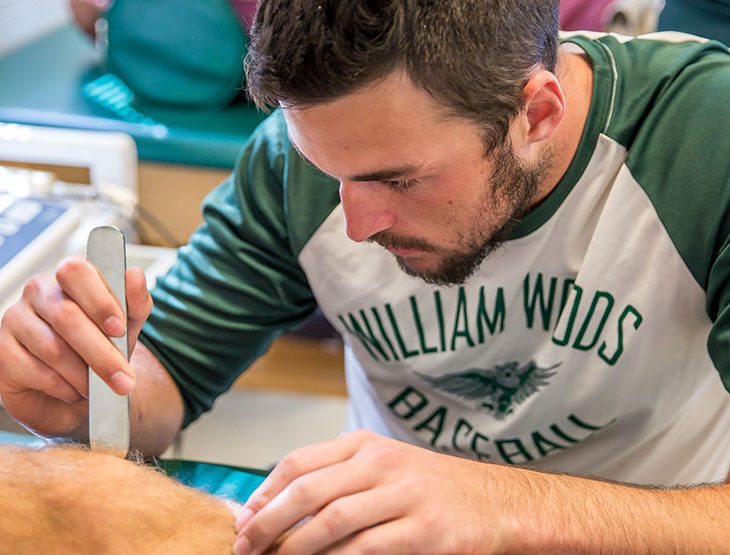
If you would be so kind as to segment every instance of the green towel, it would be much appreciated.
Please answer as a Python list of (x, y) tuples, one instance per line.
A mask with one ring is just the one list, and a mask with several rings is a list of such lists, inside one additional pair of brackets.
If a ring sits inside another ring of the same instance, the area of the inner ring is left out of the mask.
[(158, 464), (166, 473), (182, 483), (217, 496), (244, 503), (253, 492), (265, 479), (266, 473), (255, 470), (208, 463), (178, 460), (158, 460)]

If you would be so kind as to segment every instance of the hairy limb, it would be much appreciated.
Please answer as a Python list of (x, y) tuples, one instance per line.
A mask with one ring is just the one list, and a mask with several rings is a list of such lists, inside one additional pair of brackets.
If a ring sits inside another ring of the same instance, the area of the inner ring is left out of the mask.
[(4, 551), (20, 554), (51, 553), (75, 555), (144, 553), (149, 554), (230, 554), (235, 535), (233, 513), (224, 501), (179, 484), (157, 470), (109, 455), (94, 453), (72, 446), (55, 447), (38, 450), (9, 446), (0, 446), (0, 535)]

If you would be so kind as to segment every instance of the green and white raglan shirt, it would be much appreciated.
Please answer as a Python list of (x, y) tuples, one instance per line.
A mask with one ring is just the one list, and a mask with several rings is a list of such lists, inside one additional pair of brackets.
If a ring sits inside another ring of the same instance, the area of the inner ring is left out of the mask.
[(595, 84), (589, 119), (571, 167), (551, 195), (518, 224), (510, 240), (462, 286), (438, 287), (405, 275), (388, 252), (376, 245), (354, 243), (346, 237), (337, 184), (300, 159), (289, 144), (283, 117), (276, 113), (261, 125), (241, 155), (235, 175), (210, 195), (204, 206), (205, 223), (180, 252), (177, 264), (154, 290), (155, 307), (141, 339), (169, 369), (185, 400), (186, 424), (198, 417), (277, 336), (303, 320), (318, 305), (344, 338), (350, 405), (349, 424), (444, 452), (482, 460), (652, 484), (686, 484), (724, 479), (730, 466), (730, 397), (722, 384), (730, 385), (730, 55), (719, 43), (665, 43), (660, 39), (576, 35), (566, 39), (581, 47), (593, 61)]

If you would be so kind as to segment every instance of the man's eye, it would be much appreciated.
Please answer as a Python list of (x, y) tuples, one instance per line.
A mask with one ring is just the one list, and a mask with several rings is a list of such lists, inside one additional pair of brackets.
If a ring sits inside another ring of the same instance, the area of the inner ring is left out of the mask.
[(400, 191), (406, 191), (414, 187), (418, 184), (418, 180), (414, 179), (409, 180), (403, 179), (398, 180), (384, 180), (380, 182), (385, 185), (395, 190)]

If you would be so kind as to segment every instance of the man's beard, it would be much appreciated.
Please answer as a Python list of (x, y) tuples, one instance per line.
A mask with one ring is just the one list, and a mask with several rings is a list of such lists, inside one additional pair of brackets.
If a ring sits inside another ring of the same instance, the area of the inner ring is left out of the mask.
[[(483, 220), (473, 221), (468, 235), (460, 234), (459, 243), (466, 245), (467, 249), (463, 252), (447, 252), (438, 267), (432, 270), (418, 270), (407, 265), (406, 259), (396, 256), (399, 266), (406, 274), (423, 279), (427, 283), (446, 286), (462, 284), (472, 275), (485, 259), (500, 247), (509, 237), (514, 226), (528, 211), (539, 185), (552, 161), (552, 157), (549, 153), (533, 167), (526, 167), (516, 159), (511, 144), (507, 143), (496, 152), (494, 159), (494, 166), (490, 181), (486, 186), (480, 210), (484, 213), (491, 211), (494, 222), (492, 231), (483, 229)], [(442, 251), (421, 239), (397, 237), (385, 231), (376, 234), (369, 239), (385, 247), (412, 249), (435, 253)]]

